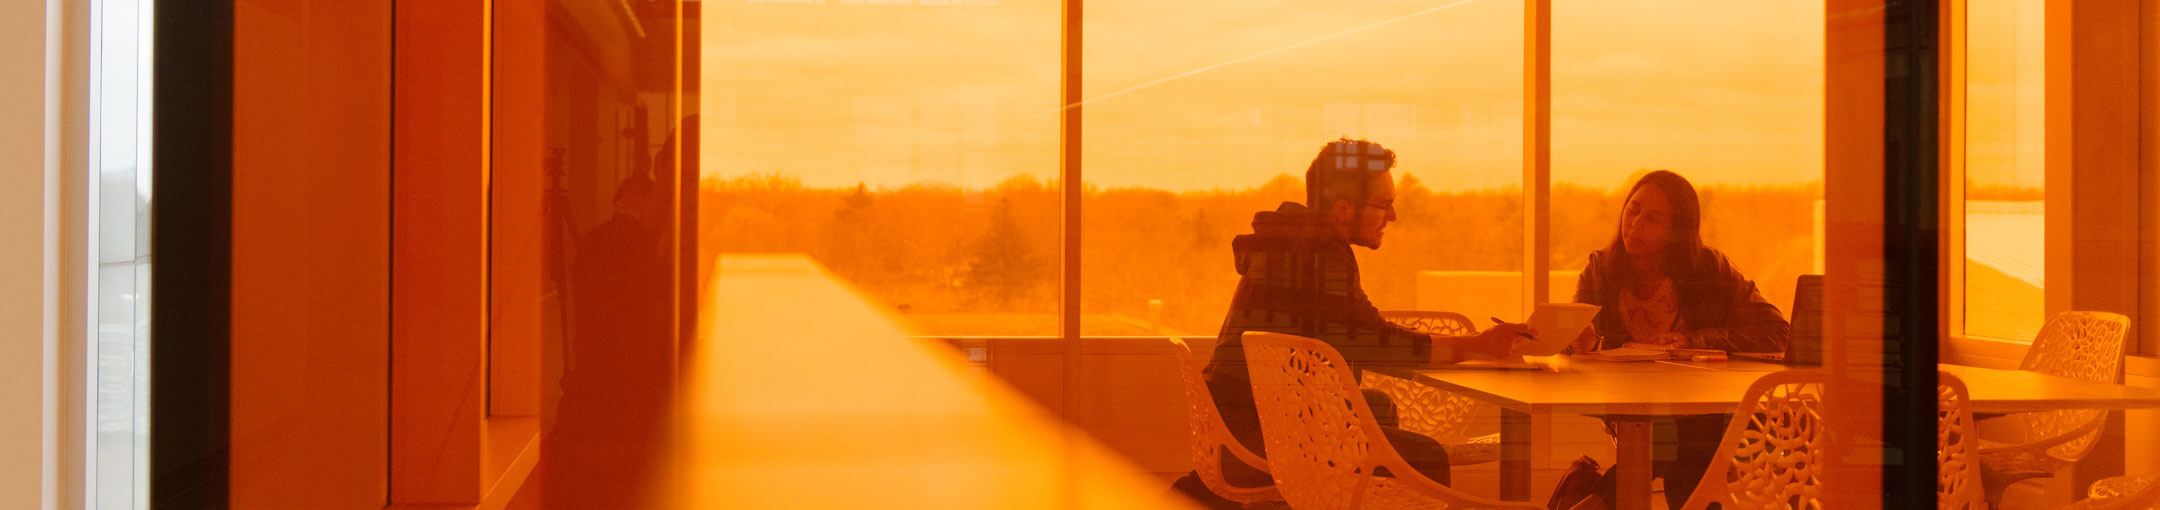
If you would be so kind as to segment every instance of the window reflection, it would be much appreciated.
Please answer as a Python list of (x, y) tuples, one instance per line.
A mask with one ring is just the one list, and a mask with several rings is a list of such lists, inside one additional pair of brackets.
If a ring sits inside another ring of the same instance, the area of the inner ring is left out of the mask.
[(643, 1), (580, 4), (494, 3), (492, 171), (491, 181), (492, 291), (490, 416), (540, 418), (540, 459), (513, 506), (562, 509), (665, 506), (678, 360), (677, 300), (678, 258), (678, 196), (685, 146), (696, 143), (695, 117), (684, 111), (677, 34), (687, 23), (679, 2)]
[(1964, 263), (1964, 330), (1967, 335), (2030, 342), (2040, 329), (2045, 315), (2046, 238), (2045, 114), (2043, 17), (2045, 5), (2041, 2), (2001, 0), (1967, 0), (1966, 7), (1965, 144)]

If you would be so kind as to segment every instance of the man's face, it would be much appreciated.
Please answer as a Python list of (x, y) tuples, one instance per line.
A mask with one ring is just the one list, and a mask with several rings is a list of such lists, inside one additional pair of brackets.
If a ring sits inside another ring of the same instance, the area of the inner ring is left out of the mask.
[(1367, 195), (1365, 201), (1361, 203), (1351, 200), (1338, 200), (1333, 210), (1337, 224), (1352, 244), (1374, 249), (1380, 248), (1386, 225), (1396, 219), (1394, 204), (1396, 194), (1391, 172), (1378, 172), (1371, 175), (1367, 184)]

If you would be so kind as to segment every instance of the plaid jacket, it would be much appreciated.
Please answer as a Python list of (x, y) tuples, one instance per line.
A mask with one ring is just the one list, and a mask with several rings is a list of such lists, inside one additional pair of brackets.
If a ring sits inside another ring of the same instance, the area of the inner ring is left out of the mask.
[(1285, 202), (1276, 211), (1255, 213), (1253, 232), (1233, 239), (1236, 268), (1242, 277), (1219, 335), (1219, 343), (1206, 370), (1208, 385), (1230, 432), (1255, 453), (1264, 451), (1241, 339), (1245, 331), (1275, 332), (1319, 339), (1335, 347), (1355, 369), (1387, 365), (1424, 366), (1431, 358), (1430, 336), (1386, 323), (1360, 286), (1358, 266), (1350, 244), (1305, 206)]

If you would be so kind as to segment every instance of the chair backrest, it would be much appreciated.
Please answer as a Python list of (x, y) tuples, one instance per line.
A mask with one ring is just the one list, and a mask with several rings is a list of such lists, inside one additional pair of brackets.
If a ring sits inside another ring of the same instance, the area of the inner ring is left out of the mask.
[(2124, 315), (2104, 312), (2073, 311), (2056, 314), (2045, 323), (2021, 362), (2019, 369), (2092, 382), (2119, 383), (2123, 356), (2123, 342), (2129, 326), (2129, 319)]
[[(2123, 345), (2130, 321), (2125, 315), (2103, 312), (2071, 311), (2056, 314), (2045, 323), (2021, 362), (2018, 369), (2091, 382), (2120, 383), (2124, 356)], [(2097, 442), (2101, 429), (2092, 425), (2105, 417), (2106, 411), (2095, 409), (2068, 409), (2020, 414), (2027, 424), (2029, 438), (2052, 438), (2089, 429), (2078, 437), (2049, 448), (2047, 454), (2063, 461), (2074, 462), (2083, 458)]]
[(1249, 466), (1266, 472), (1268, 465), (1262, 457), (1246, 448), (1229, 433), (1202, 375), (1202, 364), (1196, 361), (1189, 345), (1179, 338), (1171, 338), (1171, 342), (1187, 399), (1192, 459), (1196, 474), (1211, 491), (1226, 499), (1241, 503), (1249, 503), (1282, 500), (1279, 493), (1273, 485), (1258, 487), (1237, 487), (1228, 483), (1223, 473), (1221, 453), (1226, 452)]
[[(1434, 438), (1444, 444), (1460, 444), (1469, 440), (1471, 427), (1478, 416), (1496, 407), (1456, 393), (1442, 390), (1425, 384), (1368, 371), (1361, 376), (1361, 387), (1383, 391), (1396, 402), (1398, 428)], [(1478, 331), (1473, 321), (1458, 313), (1438, 311), (1382, 311), (1382, 318), (1394, 324), (1426, 333), (1449, 335), (1474, 335)]]
[(1334, 349), (1318, 341), (1287, 335), (1250, 331), (1242, 337), (1265, 443), (1271, 459), (1270, 469), (1286, 502), (1296, 509), (1341, 509), (1356, 508), (1372, 476), (1369, 459), (1375, 440), (1361, 423), (1374, 420), (1346, 362)]
[(1948, 510), (1984, 510), (1988, 509), (1980, 473), (1980, 459), (1978, 455), (1978, 437), (1975, 431), (1969, 390), (1962, 380), (1947, 371), (1938, 374), (1938, 441), (1936, 451), (1938, 463), (1936, 498), (1938, 508)]
[(1264, 332), (1245, 332), (1242, 337), (1271, 471), (1285, 502), (1301, 510), (1359, 509), (1376, 467), (1389, 466), (1392, 475), (1403, 484), (1453, 507), (1485, 508), (1509, 505), (1466, 494), (1429, 480), (1407, 465), (1387, 442), (1345, 359), (1332, 346), (1315, 339)]
[(2160, 507), (2160, 477), (2138, 477), (2122, 476), (2103, 479), (2093, 483), (2089, 492), (2089, 498), (2080, 501), (2073, 507), (2077, 510), (2150, 510)]
[(1700, 484), (1683, 509), (1700, 510), (1715, 502), (1725, 510), (1775, 508), (1821, 508), (1821, 463), (1832, 459), (1828, 426), (1823, 424), (1827, 373), (1820, 370), (1792, 370), (1767, 374), (1752, 384), (1741, 401)]
[(1381, 311), (1382, 318), (1398, 326), (1433, 334), (1463, 336), (1474, 335), (1479, 331), (1474, 321), (1460, 313), (1440, 311)]

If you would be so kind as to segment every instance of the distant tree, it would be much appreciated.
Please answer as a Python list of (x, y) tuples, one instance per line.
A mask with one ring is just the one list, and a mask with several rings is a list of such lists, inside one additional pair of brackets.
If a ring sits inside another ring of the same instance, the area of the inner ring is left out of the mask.
[(980, 296), (1000, 304), (1007, 304), (1030, 293), (1041, 281), (1044, 275), (1013, 213), (1011, 199), (1001, 198), (990, 220), (987, 230), (976, 244), (972, 259), (968, 266), (968, 281)]
[(1422, 192), (1427, 190), (1420, 180), (1413, 175), (1406, 172), (1399, 178), (1398, 191), (1418, 191)]
[(875, 201), (864, 184), (859, 183), (852, 193), (841, 198), (839, 207), (833, 211), (833, 221), (823, 229), (823, 244), (817, 258), (834, 270), (854, 281), (866, 284), (888, 279), (892, 276), (878, 273), (875, 269), (875, 250), (865, 250), (864, 246), (872, 241), (876, 234), (874, 213), (871, 209)]
[(838, 219), (844, 221), (850, 220), (873, 204), (874, 198), (868, 193), (866, 184), (859, 182), (852, 194), (843, 199), (842, 207), (836, 214)]
[(1191, 224), (1191, 229), (1193, 236), (1193, 247), (1198, 248), (1204, 248), (1212, 246), (1218, 242), (1218, 234), (1209, 222), (1206, 208), (1197, 210)]

